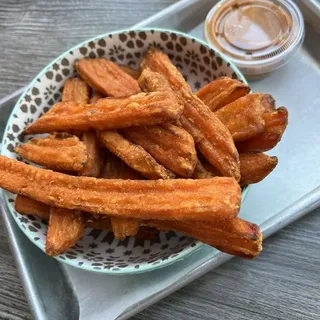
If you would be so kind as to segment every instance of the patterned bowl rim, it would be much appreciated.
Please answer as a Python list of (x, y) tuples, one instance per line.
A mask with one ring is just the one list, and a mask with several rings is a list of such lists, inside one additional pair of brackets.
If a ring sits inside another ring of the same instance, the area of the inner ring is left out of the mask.
[[(111, 35), (116, 35), (120, 33), (128, 33), (132, 31), (137, 32), (144, 31), (148, 32), (153, 31), (157, 32), (174, 33), (181, 37), (185, 37), (191, 40), (193, 39), (198, 43), (210, 49), (212, 49), (222, 58), (224, 62), (229, 64), (229, 66), (237, 75), (240, 80), (246, 84), (248, 84), (245, 78), (238, 68), (222, 53), (204, 41), (198, 38), (176, 30), (161, 28), (130, 28), (128, 29), (121, 29), (99, 35), (84, 41), (68, 49), (46, 65), (33, 79), (21, 95), (14, 107), (11, 113), (4, 132), (7, 132), (13, 115), (18, 109), (25, 94), (37, 83), (37, 79), (43, 76), (52, 65), (60, 60), (70, 52), (88, 44), (90, 41), (94, 41), (98, 39), (105, 38)], [(184, 259), (205, 245), (205, 244), (199, 241), (195, 241), (196, 245), (185, 249), (178, 257), (163, 261), (156, 265), (149, 265), (151, 264), (142, 265), (140, 269), (134, 269), (133, 267), (117, 270), (110, 270), (106, 269), (98, 270), (84, 265), (80, 266), (74, 260), (64, 260), (57, 256), (52, 257), (60, 262), (61, 262), (83, 270), (111, 275), (124, 275), (148, 272), (168, 266), (176, 262)], [(8, 192), (2, 190), (3, 197), (5, 200), (8, 210), (21, 230), (28, 238), (28, 239), (44, 252), (44, 249), (39, 242), (35, 241), (32, 236), (30, 236), (29, 231), (21, 227), (23, 226), (17, 221), (12, 209), (8, 204)], [(251, 186), (246, 186), (242, 191), (242, 203), (243, 203)], [(2, 145), (4, 145), (5, 133), (2, 140)], [(0, 153), (3, 154), (3, 148)]]

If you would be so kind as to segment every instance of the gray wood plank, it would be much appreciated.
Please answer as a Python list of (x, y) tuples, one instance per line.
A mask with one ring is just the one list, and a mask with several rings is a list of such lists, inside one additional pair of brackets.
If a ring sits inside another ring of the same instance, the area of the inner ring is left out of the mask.
[(126, 28), (159, 11), (176, 1), (172, 0), (129, 0), (113, 1), (109, 0), (79, 1), (66, 1), (62, 0), (56, 1), (43, 0), (35, 1), (6, 1), (0, 1), (0, 40), (2, 52), (0, 56), (1, 75), (0, 82), (0, 98), (10, 93), (26, 84), (54, 58), (66, 50), (82, 41), (97, 35), (113, 30)]
[[(133, 320), (154, 319), (227, 319), (232, 320), (251, 319), (255, 320), (290, 319), (320, 319), (319, 276), (318, 267), (320, 262), (319, 239), (320, 211), (318, 210), (283, 230), (265, 242), (263, 254), (254, 261), (245, 261), (236, 258), (168, 297), (159, 303), (134, 316)], [(104, 32), (127, 27), (162, 9), (175, 1), (171, 0), (134, 0), (54, 1), (45, 0), (33, 1), (24, 0), (18, 1), (0, 1), (0, 40), (2, 51), (0, 58), (0, 98), (28, 83), (46, 64), (63, 51), (83, 40)], [(5, 231), (0, 218), (0, 319), (32, 319), (29, 308), (8, 247)]]

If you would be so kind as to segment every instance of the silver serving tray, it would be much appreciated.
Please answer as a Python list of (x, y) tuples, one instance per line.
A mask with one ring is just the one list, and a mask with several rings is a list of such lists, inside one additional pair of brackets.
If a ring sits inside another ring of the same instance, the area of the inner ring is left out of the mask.
[[(269, 153), (278, 156), (280, 160), (278, 167), (265, 181), (251, 188), (240, 214), (244, 218), (260, 224), (265, 238), (320, 206), (320, 107), (320, 91), (316, 87), (320, 80), (320, 48), (319, 44), (320, 8), (316, 1), (296, 1), (303, 12), (306, 25), (306, 36), (302, 49), (288, 64), (265, 79), (250, 84), (254, 91), (268, 92), (276, 96), (278, 105), (286, 105), (289, 110), (289, 126), (281, 144)], [(90, 273), (63, 265), (44, 254), (29, 241), (16, 225), (2, 200), (0, 208), (8, 232), (10, 245), (35, 319), (126, 319), (194, 280), (232, 257), (206, 246), (181, 262), (160, 270), (138, 275), (117, 277)], [(203, 22), (207, 13), (216, 2), (211, 0), (184, 0), (173, 5), (133, 27), (159, 27), (179, 30), (201, 38)], [(23, 89), (18, 91), (0, 101), (0, 139), (9, 115)]]

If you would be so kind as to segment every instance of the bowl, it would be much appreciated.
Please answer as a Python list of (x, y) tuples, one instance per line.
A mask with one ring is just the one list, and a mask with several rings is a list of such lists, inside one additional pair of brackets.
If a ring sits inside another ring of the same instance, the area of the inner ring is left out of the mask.
[[(181, 72), (194, 90), (198, 89), (219, 76), (228, 76), (246, 82), (237, 68), (220, 54), (216, 52), (203, 42), (187, 35), (174, 31), (155, 29), (140, 29), (138, 30), (125, 30), (104, 34), (84, 42), (72, 48), (61, 55), (42, 70), (34, 79), (18, 101), (8, 121), (3, 140), (2, 154), (8, 157), (18, 159), (17, 154), (13, 151), (16, 145), (25, 142), (25, 137), (21, 134), (25, 127), (46, 112), (57, 102), (61, 99), (64, 80), (75, 75), (74, 62), (78, 59), (86, 57), (105, 57), (115, 62), (138, 68), (145, 52), (151, 47), (159, 48), (166, 53)], [(72, 248), (66, 252), (55, 257), (59, 261), (81, 269), (109, 274), (128, 274), (149, 271), (166, 266), (184, 258), (201, 247), (203, 243), (175, 232), (161, 233), (152, 240), (141, 240), (133, 237), (129, 237), (122, 241), (116, 240), (111, 232), (92, 229), (87, 229), (82, 239)], [(47, 222), (37, 217), (21, 215), (14, 209), (15, 195), (3, 190), (5, 200), (9, 210), (17, 224), (30, 240), (44, 252), (47, 227)]]

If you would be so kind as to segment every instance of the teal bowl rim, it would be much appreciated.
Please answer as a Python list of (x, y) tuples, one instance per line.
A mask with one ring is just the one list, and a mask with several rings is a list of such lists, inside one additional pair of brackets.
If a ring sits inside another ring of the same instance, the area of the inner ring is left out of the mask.
[[(131, 31), (139, 32), (140, 31), (149, 31), (153, 30), (157, 32), (167, 32), (174, 33), (180, 36), (192, 39), (210, 49), (213, 49), (225, 62), (229, 63), (230, 67), (245, 84), (248, 84), (245, 78), (238, 68), (223, 54), (202, 40), (179, 31), (170, 29), (158, 28), (131, 28), (127, 29), (121, 29), (99, 35), (84, 41), (70, 48), (46, 65), (33, 79), (21, 95), (14, 107), (8, 120), (4, 133), (8, 131), (8, 127), (14, 114), (17, 110), (24, 96), (35, 84), (38, 78), (42, 77), (49, 68), (55, 63), (61, 59), (71, 51), (73, 51), (78, 48), (85, 45), (91, 41), (94, 41), (98, 39), (107, 37), (109, 35), (115, 35), (121, 33), (127, 33)], [(170, 265), (184, 259), (204, 246), (205, 244), (197, 240), (195, 240), (196, 245), (185, 250), (185, 251), (175, 258), (166, 260), (156, 265), (151, 265), (141, 266), (139, 270), (130, 267), (116, 271), (106, 269), (98, 270), (85, 266), (79, 266), (72, 260), (64, 260), (57, 256), (52, 257), (60, 262), (61, 262), (80, 269), (92, 272), (113, 275), (123, 275), (143, 273), (156, 270)], [(8, 205), (8, 192), (2, 189), (3, 197), (10, 213), (19, 227), (32, 243), (36, 245), (41, 251), (45, 252), (43, 247), (31, 237), (29, 237), (28, 231), (22, 228), (22, 225), (17, 220), (13, 212)], [(249, 186), (245, 186), (242, 191), (242, 198), (241, 203), (243, 203), (249, 190)], [(4, 145), (5, 133), (2, 139), (2, 145)], [(1, 150), (1, 154), (3, 155), (3, 150)]]

